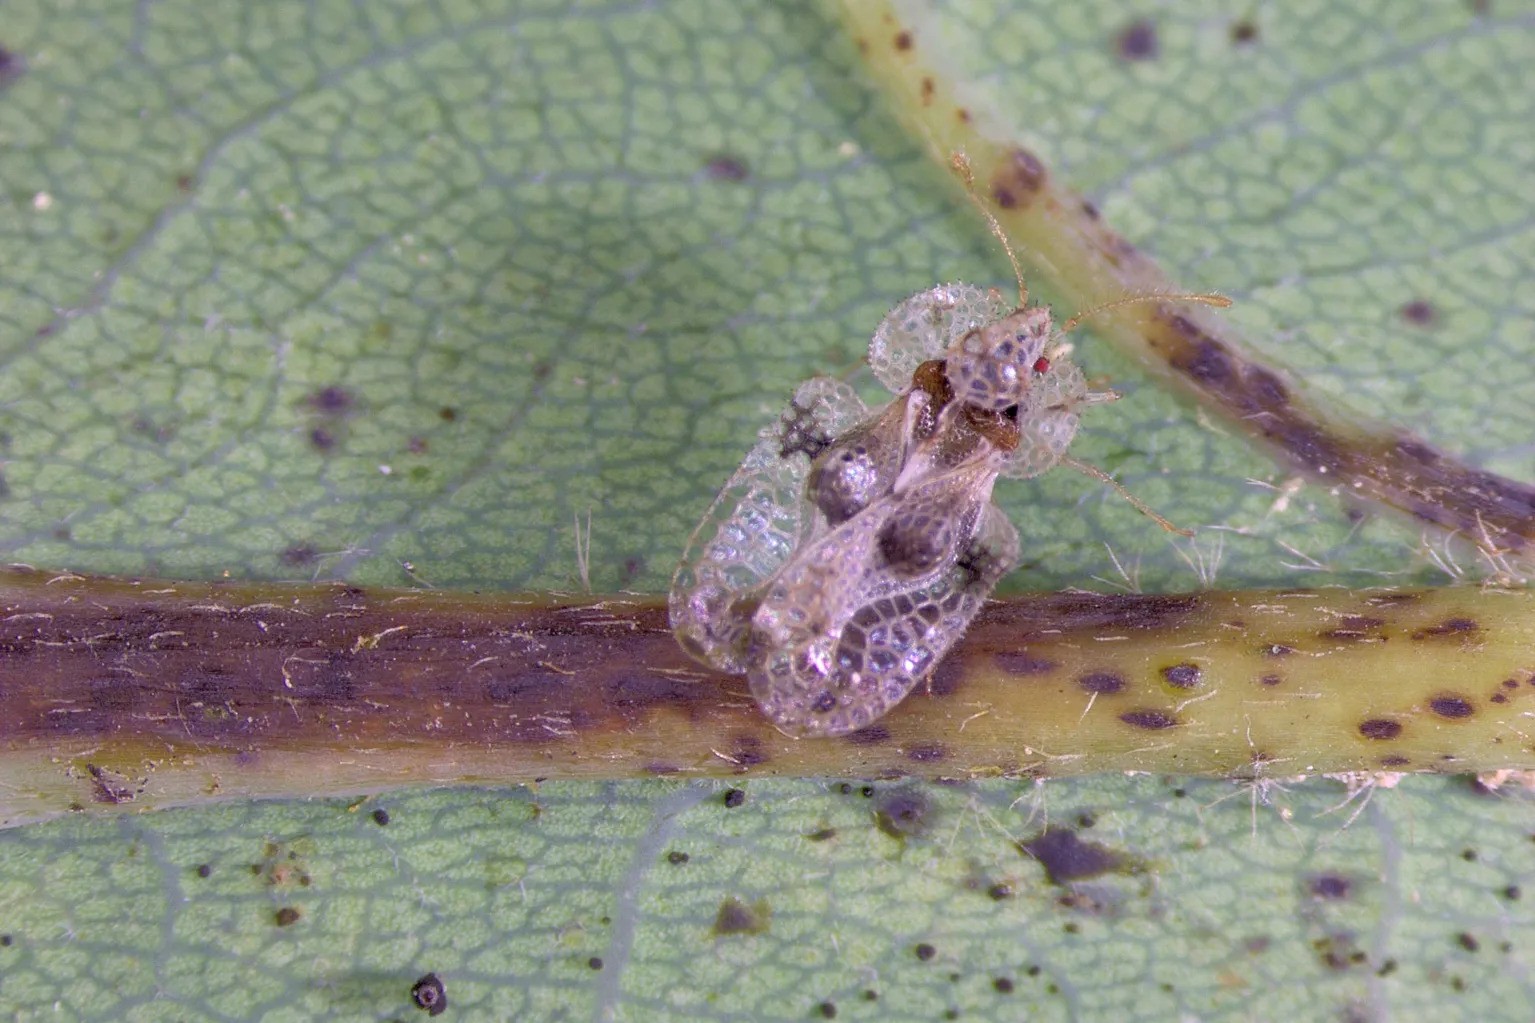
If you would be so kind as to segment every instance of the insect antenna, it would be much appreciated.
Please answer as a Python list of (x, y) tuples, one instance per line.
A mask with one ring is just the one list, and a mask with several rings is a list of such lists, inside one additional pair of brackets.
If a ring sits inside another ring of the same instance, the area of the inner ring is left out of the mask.
[(1104, 311), (1132, 304), (1155, 301), (1181, 301), (1194, 302), (1220, 308), (1229, 308), (1232, 304), (1232, 300), (1219, 294), (1207, 293), (1160, 293), (1155, 292), (1127, 296), (1107, 302), (1078, 313), (1064, 321), (1058, 333), (1063, 334), (1068, 333), (1086, 319)]
[(950, 157), (951, 166), (964, 185), (967, 197), (986, 221), (990, 231), (1002, 247), (1013, 269), (1019, 292), (1019, 310), (1028, 306), (1028, 291), (1020, 263), (1007, 237), (993, 213), (988, 209), (975, 190), (973, 170), (966, 154), (956, 151)]
[(1059, 463), (1101, 482), (1108, 484), (1137, 509), (1167, 531), (1186, 537), (1194, 537), (1194, 531), (1178, 527), (1156, 512), (1126, 489), (1123, 485), (1101, 469), (1068, 456), (1062, 456)]

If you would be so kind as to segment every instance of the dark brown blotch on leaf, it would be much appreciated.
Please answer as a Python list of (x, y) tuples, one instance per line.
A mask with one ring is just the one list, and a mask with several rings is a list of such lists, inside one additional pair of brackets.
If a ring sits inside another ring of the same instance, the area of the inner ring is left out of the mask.
[(1353, 886), (1351, 879), (1344, 875), (1336, 873), (1321, 873), (1308, 878), (1307, 887), (1313, 897), (1323, 900), (1336, 901), (1348, 898)]
[(436, 973), (427, 973), (415, 982), (410, 991), (412, 1003), (418, 1008), (433, 1016), (439, 1015), (446, 1010), (448, 1003), (444, 984)]
[(747, 180), (751, 173), (750, 168), (744, 158), (728, 153), (718, 153), (709, 157), (705, 164), (705, 172), (712, 180), (731, 182), (741, 182)]
[(1088, 879), (1120, 869), (1126, 865), (1126, 856), (1096, 843), (1083, 841), (1070, 828), (1049, 828), (1036, 838), (1018, 844), (1021, 851), (1040, 863), (1051, 882), (1060, 885), (1075, 881)]
[(769, 931), (771, 919), (771, 906), (766, 900), (758, 900), (750, 905), (733, 896), (724, 899), (720, 905), (711, 932), (717, 937), (736, 935), (759, 935)]
[(1125, 27), (1119, 34), (1116, 41), (1116, 49), (1120, 56), (1127, 61), (1140, 61), (1153, 59), (1158, 55), (1159, 45), (1155, 23), (1148, 19), (1140, 19)]
[(932, 804), (919, 788), (912, 787), (901, 787), (880, 792), (874, 810), (876, 824), (883, 833), (900, 840), (919, 836), (930, 828), (933, 813)]

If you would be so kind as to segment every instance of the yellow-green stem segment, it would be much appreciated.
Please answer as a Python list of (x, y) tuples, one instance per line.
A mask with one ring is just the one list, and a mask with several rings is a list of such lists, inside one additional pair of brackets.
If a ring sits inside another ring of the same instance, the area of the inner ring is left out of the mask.
[(708, 674), (680, 653), (658, 599), (623, 597), (569, 599), (355, 588), (112, 580), (14, 570), (0, 574), (0, 823), (12, 824), (71, 810), (155, 807), (237, 796), (327, 796), (433, 783), (525, 783), (540, 779), (747, 775), (1047, 777), (1107, 771), (1145, 771), (1242, 777), (1380, 770), (1469, 772), (1535, 768), (1535, 593), (1472, 588), (1381, 591), (1311, 590), (1155, 595), (1042, 594), (991, 603), (930, 684), (873, 727), (841, 740), (794, 740), (777, 733), (759, 714), (740, 679)]
[[(1230, 426), (1255, 439), (1290, 468), (1348, 494), (1350, 499), (1375, 503), (1477, 547), (1499, 578), (1524, 579), (1535, 540), (1535, 487), (1468, 466), (1401, 429), (1380, 425), (1306, 397), (1298, 382), (1256, 358), (1224, 319), (1192, 303), (1169, 300), (1116, 306), (1092, 317), (1093, 330)], [(923, 27), (904, 20), (890, 0), (833, 0), (873, 84), (887, 99), (890, 110), (947, 170), (953, 154), (964, 153), (973, 171), (976, 197), (994, 215), (1022, 262), (1079, 310), (1089, 310), (1129, 296), (1183, 291), (1145, 254), (1101, 220), (1094, 206), (1055, 178), (1037, 155), (996, 127), (998, 118), (968, 102), (944, 69), (964, 62), (935, 60), (935, 42)], [(1027, 121), (1029, 110), (1010, 112), (1012, 122)]]

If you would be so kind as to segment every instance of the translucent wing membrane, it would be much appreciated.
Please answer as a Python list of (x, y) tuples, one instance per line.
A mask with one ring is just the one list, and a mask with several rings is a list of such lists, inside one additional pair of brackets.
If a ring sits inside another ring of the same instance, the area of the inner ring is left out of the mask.
[(1012, 478), (1029, 478), (1043, 474), (1061, 461), (1074, 438), (1079, 424), (1079, 409), (1092, 400), (1082, 370), (1064, 359), (1058, 359), (1051, 363), (1047, 371), (1036, 377), (1018, 411), (1019, 442), (1002, 469), (1001, 475)]
[(804, 493), (813, 458), (867, 414), (867, 408), (849, 386), (820, 376), (801, 385), (777, 422), (764, 429), (741, 465), (716, 498), (691, 537), (673, 581), (669, 599), (670, 622), (687, 652), (720, 671), (745, 672), (745, 640), (752, 609), (749, 600), (755, 590), (779, 570), (797, 547), (807, 526)]
[(923, 361), (939, 358), (970, 331), (1002, 317), (1012, 309), (1010, 303), (997, 291), (956, 283), (942, 285), (915, 294), (892, 309), (879, 324), (871, 341), (868, 358), (870, 367), (878, 379), (893, 392), (900, 393), (911, 384), (913, 374)]

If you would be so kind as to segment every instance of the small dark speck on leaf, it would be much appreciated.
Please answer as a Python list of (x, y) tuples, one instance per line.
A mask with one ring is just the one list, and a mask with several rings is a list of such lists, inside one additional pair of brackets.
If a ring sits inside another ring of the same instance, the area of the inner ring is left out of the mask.
[(1014, 896), (1014, 890), (1011, 885), (1004, 883), (997, 883), (992, 885), (987, 889), (987, 893), (990, 898), (996, 901), (1001, 901)]
[(835, 828), (825, 827), (809, 833), (804, 836), (807, 840), (814, 842), (821, 842), (826, 841), (836, 836), (837, 832)]
[(323, 415), (334, 416), (344, 414), (352, 408), (355, 399), (351, 393), (339, 386), (331, 385), (314, 392), (308, 399), (308, 403), (315, 412)]
[(1124, 60), (1137, 61), (1154, 59), (1158, 54), (1158, 41), (1155, 23), (1143, 18), (1131, 24), (1121, 31), (1117, 39), (1117, 51)]
[(1509, 901), (1518, 901), (1521, 897), (1521, 889), (1519, 885), (1511, 884), (1502, 889), (1502, 894), (1505, 899)]
[(25, 70), (25, 62), (16, 54), (0, 46), (0, 88), (3, 88), (21, 77)]
[(1468, 932), (1462, 932), (1457, 935), (1457, 943), (1465, 950), (1469, 952), (1475, 952), (1479, 950), (1480, 946), (1479, 940), (1473, 935)]
[(1333, 901), (1347, 899), (1352, 889), (1352, 881), (1348, 877), (1338, 874), (1327, 873), (1312, 876), (1308, 882), (1308, 889), (1314, 898)]
[(457, 410), (450, 406), (444, 406), (438, 410), (438, 417), (445, 422), (452, 422), (456, 420), (458, 416)]
[(735, 808), (741, 806), (745, 801), (746, 795), (743, 790), (736, 788), (731, 788), (725, 792), (722, 800), (725, 807), (730, 808)]
[(588, 959), (587, 964), (589, 968), (594, 971), (598, 971), (603, 970), (604, 962), (601, 957), (593, 956)]
[(891, 837), (902, 840), (920, 835), (929, 828), (932, 809), (929, 802), (919, 789), (907, 787), (890, 790), (881, 794), (875, 806), (875, 821), (880, 830)]
[(1400, 310), (1400, 316), (1409, 323), (1419, 326), (1428, 326), (1434, 323), (1437, 317), (1437, 312), (1432, 304), (1424, 300), (1419, 299), (1405, 303)]
[(297, 909), (293, 907), (282, 907), (275, 912), (274, 919), (277, 926), (284, 927), (290, 926), (298, 921), (301, 916), (301, 912)]
[(310, 431), (309, 438), (311, 445), (316, 449), (323, 452), (333, 449), (336, 444), (336, 438), (332, 432), (322, 427), (316, 427)]
[(439, 1015), (446, 1010), (448, 1003), (444, 984), (435, 973), (427, 973), (415, 982), (410, 991), (412, 1001), (415, 1006), (433, 1016)]
[(211, 876), (212, 870), (211, 865), (206, 863), (198, 865), (194, 870), (199, 878), (207, 878)]
[(1090, 878), (1121, 868), (1125, 861), (1122, 855), (1096, 843), (1081, 841), (1074, 830), (1063, 828), (1050, 828), (1034, 839), (1019, 844), (1020, 850), (1040, 863), (1052, 883), (1060, 885), (1073, 881)]
[(735, 897), (727, 897), (719, 906), (713, 926), (714, 936), (742, 935), (761, 935), (769, 930), (771, 918), (771, 908), (766, 900), (759, 900), (750, 906)]
[(1014, 983), (1010, 978), (1004, 977), (996, 977), (993, 982), (993, 986), (996, 991), (1001, 994), (1008, 994), (1014, 992)]
[(318, 551), (311, 545), (304, 543), (290, 545), (281, 552), (280, 559), (283, 564), (296, 567), (312, 564), (318, 557)]
[(1475, 849), (1469, 847), (1462, 850), (1461, 857), (1465, 862), (1475, 862), (1479, 859), (1479, 855)]
[(1233, 24), (1230, 31), (1232, 42), (1239, 44), (1246, 44), (1255, 41), (1259, 35), (1257, 25), (1247, 20), (1241, 20)]
[(818, 1004), (817, 1010), (820, 1016), (824, 1019), (833, 1019), (837, 1017), (837, 1008), (834, 1002), (828, 1001), (824, 1001)]
[(14, 941), (13, 936), (8, 933), (4, 934), (0, 934), (0, 947), (11, 947)]
[(709, 157), (705, 164), (705, 170), (709, 178), (720, 181), (739, 182), (747, 180), (751, 175), (750, 167), (744, 159), (736, 155), (727, 153), (718, 153)]
[(672, 865), (679, 865), (687, 863), (690, 858), (688, 853), (677, 850), (673, 850), (667, 853), (667, 861)]
[(928, 943), (919, 943), (914, 948), (914, 954), (920, 960), (925, 962), (933, 959), (936, 953), (935, 947)]
[(387, 826), (390, 822), (390, 816), (387, 810), (383, 808), (377, 808), (371, 813), (372, 820), (380, 827)]

